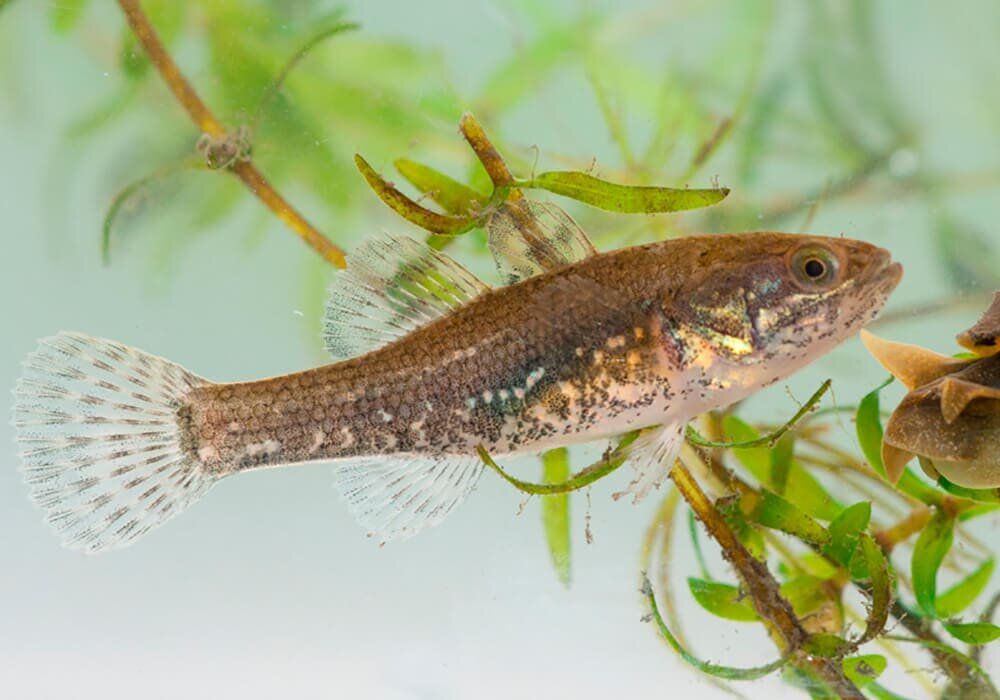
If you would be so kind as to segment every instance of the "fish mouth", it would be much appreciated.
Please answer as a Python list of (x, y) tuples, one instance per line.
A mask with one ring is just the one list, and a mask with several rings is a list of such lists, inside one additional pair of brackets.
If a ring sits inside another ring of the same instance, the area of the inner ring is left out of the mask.
[(903, 273), (903, 268), (901, 264), (892, 260), (891, 252), (883, 248), (876, 247), (873, 252), (872, 257), (863, 274), (861, 280), (863, 287), (873, 287), (880, 293), (886, 295), (892, 292), (902, 279)]

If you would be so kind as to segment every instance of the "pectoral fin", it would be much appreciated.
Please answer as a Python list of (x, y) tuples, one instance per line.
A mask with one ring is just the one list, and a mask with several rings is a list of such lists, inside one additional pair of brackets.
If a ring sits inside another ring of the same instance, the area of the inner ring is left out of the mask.
[(631, 446), (628, 460), (633, 465), (635, 476), (624, 491), (613, 494), (615, 500), (629, 494), (633, 494), (633, 503), (638, 503), (654, 488), (658, 488), (669, 473), (683, 443), (684, 425), (679, 423), (660, 426), (648, 431), (639, 436)]
[(969, 361), (941, 355), (917, 346), (884, 340), (863, 329), (860, 334), (862, 342), (871, 354), (895, 377), (911, 390), (964, 367)]

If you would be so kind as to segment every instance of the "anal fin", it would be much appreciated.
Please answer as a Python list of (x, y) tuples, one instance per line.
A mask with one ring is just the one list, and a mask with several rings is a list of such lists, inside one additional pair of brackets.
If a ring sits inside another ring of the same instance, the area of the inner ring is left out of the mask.
[(483, 464), (477, 456), (453, 456), (431, 457), (402, 455), (364, 458), (335, 467), (335, 484), (359, 523), (383, 544), (389, 541), (406, 539), (442, 521), (451, 510), (466, 498), (477, 482), (483, 470)]

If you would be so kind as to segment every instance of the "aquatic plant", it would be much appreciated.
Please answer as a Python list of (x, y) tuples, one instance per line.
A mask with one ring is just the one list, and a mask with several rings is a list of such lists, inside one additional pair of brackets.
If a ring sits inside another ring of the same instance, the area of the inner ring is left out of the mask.
[[(100, 244), (108, 261), (118, 261), (123, 215), (137, 196), (163, 178), (196, 177), (205, 184), (168, 206), (191, 210), (189, 236), (205, 230), (246, 202), (231, 173), (327, 262), (342, 265), (341, 244), (309, 221), (330, 220), (357, 206), (367, 187), (441, 247), (461, 235), (483, 240), (479, 232), (495, 208), (541, 189), (619, 214), (678, 211), (719, 201), (727, 189), (685, 189), (728, 144), (735, 197), (695, 218), (703, 226), (718, 229), (764, 226), (808, 227), (819, 205), (856, 197), (875, 199), (889, 191), (936, 205), (931, 233), (952, 286), (992, 288), (997, 282), (995, 251), (957, 215), (948, 200), (956, 178), (943, 176), (919, 157), (919, 133), (892, 95), (867, 2), (810, 3), (805, 20), (815, 41), (802, 51), (806, 100), (792, 100), (790, 67), (762, 78), (761, 64), (774, 10), (765, 2), (729, 23), (730, 41), (718, 55), (738, 50), (752, 60), (708, 71), (672, 66), (667, 77), (623, 57), (593, 15), (543, 25), (529, 46), (497, 70), (477, 98), (462, 100), (446, 85), (439, 57), (402, 45), (371, 41), (341, 15), (297, 14), (280, 3), (258, 7), (236, 1), (205, 4), (120, 0), (131, 26), (119, 39), (121, 86), (106, 104), (77, 121), (68, 137), (78, 144), (129, 111), (145, 111), (158, 143), (172, 143), (172, 157), (156, 164), (135, 159), (108, 211)], [(779, 672), (814, 697), (897, 697), (879, 679), (892, 662), (938, 697), (997, 697), (997, 692), (979, 661), (983, 645), (1000, 635), (989, 619), (996, 599), (982, 603), (994, 565), (990, 550), (969, 533), (966, 523), (997, 508), (993, 501), (941, 488), (906, 470), (895, 489), (886, 480), (880, 454), (882, 423), (879, 386), (853, 405), (818, 408), (830, 384), (824, 384), (787, 423), (743, 418), (740, 410), (708, 414), (689, 439), (646, 537), (639, 585), (649, 620), (682, 659), (722, 683)], [(569, 168), (535, 174), (531, 148), (494, 148), (477, 120), (462, 118), (462, 132), (483, 167), (468, 160), (463, 182), (412, 158), (399, 158), (413, 138), (424, 140), (427, 151), (456, 162), (455, 147), (433, 124), (457, 122), (468, 105), (490, 126), (571, 61), (582, 64), (623, 166), (597, 179), (578, 155), (559, 156)], [(709, 615), (765, 628), (776, 643), (775, 662), (746, 669), (706, 662), (695, 656), (681, 623), (672, 571), (693, 566), (675, 554), (679, 521), (697, 557), (686, 588)], [(545, 532), (557, 573), (568, 585), (571, 574), (569, 495), (614, 471), (622, 464), (620, 449), (576, 473), (565, 450), (544, 455), (542, 484), (515, 479), (483, 452), (483, 459), (516, 488), (542, 499)], [(767, 150), (781, 149), (807, 157), (821, 151), (839, 173), (816, 189), (761, 190)], [(168, 51), (195, 22), (207, 26), (208, 74), (193, 88)], [(388, 157), (422, 200), (407, 196), (358, 155), (353, 172), (349, 143), (321, 125), (326, 119), (355, 134)], [(684, 233), (693, 219), (634, 217), (623, 228), (597, 236), (606, 245)], [(87, 2), (64, 0), (51, 8), (53, 28), (66, 33), (81, 23)], [(159, 72), (196, 126), (160, 114), (163, 91), (150, 83)], [(627, 107), (653, 116), (657, 126), (638, 150), (623, 113)], [(855, 415), (858, 445), (846, 447), (831, 437), (833, 421), (846, 410)], [(307, 220), (280, 192), (305, 188), (320, 205)], [(706, 554), (699, 522), (737, 574), (722, 574)], [(344, 65), (363, 65), (368, 86), (359, 86), (346, 77)], [(792, 133), (775, 133), (778, 114), (791, 115)], [(928, 659), (948, 681), (942, 689), (923, 665)], [(723, 107), (708, 88), (726, 84)], [(330, 58), (309, 64), (322, 45)], [(176, 239), (159, 249), (173, 254), (180, 246)], [(955, 582), (939, 590), (942, 570)], [(677, 188), (652, 187), (651, 182), (677, 182)], [(863, 71), (866, 80), (840, 79)], [(393, 70), (407, 64), (405, 80)]]

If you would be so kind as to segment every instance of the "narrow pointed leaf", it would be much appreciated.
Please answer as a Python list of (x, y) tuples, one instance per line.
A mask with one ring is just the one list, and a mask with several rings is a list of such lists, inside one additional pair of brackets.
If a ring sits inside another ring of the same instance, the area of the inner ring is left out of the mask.
[(943, 625), (950, 635), (959, 640), (974, 645), (980, 645), (985, 644), (1000, 638), (1000, 627), (991, 623), (983, 622), (975, 622), (971, 623), (943, 623)]
[(541, 174), (530, 180), (516, 182), (517, 186), (524, 188), (539, 188), (586, 203), (597, 208), (620, 213), (655, 213), (672, 212), (700, 208), (716, 204), (729, 194), (728, 188), (706, 189), (680, 189), (644, 186), (630, 186), (609, 182), (579, 171), (553, 171)]
[(830, 534), (824, 527), (789, 501), (763, 488), (759, 494), (752, 493), (744, 496), (741, 505), (748, 518), (761, 525), (787, 533), (814, 544), (827, 544), (830, 540)]
[[(561, 583), (568, 588), (571, 580), (571, 565), (569, 505), (569, 494), (564, 493), (541, 497), (542, 518), (551, 559), (557, 575)], [(545, 452), (542, 456), (544, 483), (551, 484), (564, 482), (570, 477), (570, 469), (568, 452), (564, 447)]]
[(825, 548), (824, 552), (843, 565), (848, 567), (858, 543), (860, 535), (867, 527), (871, 517), (871, 504), (867, 502), (859, 502), (845, 509), (830, 523), (829, 530), (831, 541)]
[[(823, 520), (832, 520), (843, 508), (829, 493), (817, 479), (793, 459), (789, 463), (784, 486), (784, 497), (795, 504), (808, 515)], [(774, 467), (775, 462), (772, 456), (772, 447), (749, 447), (731, 448), (731, 453), (758, 481), (772, 490), (776, 490)], [(727, 415), (723, 420), (723, 430), (728, 439), (733, 442), (753, 442), (761, 437), (758, 431), (735, 415)]]
[(688, 586), (695, 600), (707, 611), (718, 617), (734, 621), (751, 622), (759, 620), (749, 598), (744, 596), (738, 587), (730, 584), (695, 578), (688, 578)]
[(818, 577), (810, 575), (799, 575), (781, 584), (780, 591), (792, 606), (796, 616), (803, 617), (815, 611), (829, 599), (824, 588), (824, 580)]
[(372, 189), (384, 203), (405, 219), (432, 233), (451, 236), (458, 235), (467, 231), (474, 227), (476, 223), (472, 217), (443, 215), (421, 206), (398, 190), (393, 184), (387, 181), (372, 168), (360, 155), (355, 154), (355, 164)]
[(685, 649), (673, 635), (663, 619), (658, 607), (655, 594), (650, 583), (646, 580), (643, 587), (643, 592), (650, 606), (652, 616), (661, 634), (667, 642), (682, 659), (702, 672), (726, 680), (754, 680), (762, 678), (787, 665), (791, 658), (790, 654), (766, 665), (750, 668), (736, 668), (714, 664), (700, 660)]
[(821, 634), (814, 634), (810, 637), (805, 646), (805, 651), (814, 656), (829, 658), (843, 654), (850, 646), (848, 642), (839, 636), (831, 634), (819, 633)]
[(402, 176), (418, 190), (429, 197), (449, 214), (464, 215), (481, 208), (488, 201), (489, 197), (426, 165), (407, 159), (395, 160), (395, 166)]
[(941, 511), (937, 511), (925, 526), (914, 547), (911, 569), (913, 587), (917, 602), (924, 613), (932, 617), (937, 617), (936, 604), (936, 584), (937, 572), (953, 541), (954, 520)]
[(865, 562), (870, 585), (871, 601), (864, 633), (860, 639), (855, 642), (857, 646), (874, 639), (882, 633), (888, 620), (892, 598), (892, 582), (887, 559), (879, 546), (869, 534), (861, 533), (859, 551)]
[(858, 406), (856, 414), (856, 429), (857, 437), (863, 453), (867, 461), (880, 476), (886, 478), (886, 472), (881, 456), (881, 447), (883, 435), (880, 412), (879, 392), (890, 382), (886, 382), (864, 396)]
[(994, 560), (990, 558), (984, 562), (971, 574), (936, 598), (936, 609), (939, 615), (944, 618), (954, 617), (968, 607), (981, 593), (989, 581), (994, 569)]

